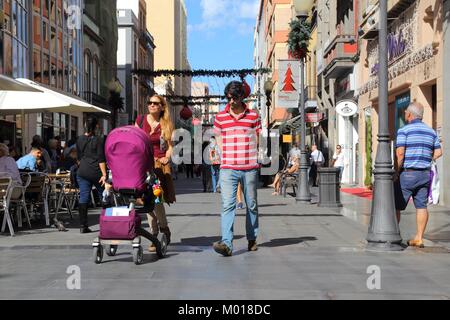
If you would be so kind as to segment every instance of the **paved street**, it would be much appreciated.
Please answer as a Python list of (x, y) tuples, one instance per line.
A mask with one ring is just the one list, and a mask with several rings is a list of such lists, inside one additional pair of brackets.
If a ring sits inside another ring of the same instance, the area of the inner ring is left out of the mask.
[[(146, 252), (144, 265), (134, 266), (129, 248), (121, 247), (116, 257), (105, 257), (102, 265), (95, 265), (92, 260), (91, 242), (95, 234), (81, 235), (75, 222), (67, 233), (60, 233), (53, 228), (23, 229), (14, 239), (5, 234), (0, 235), (0, 299), (378, 299), (450, 299), (449, 210), (442, 208), (433, 209), (428, 230), (425, 250), (409, 248), (400, 253), (377, 253), (364, 251), (370, 201), (353, 196), (343, 195), (344, 208), (340, 210), (321, 209), (314, 205), (298, 205), (292, 197), (271, 196), (272, 189), (259, 189), (260, 224), (259, 251), (251, 253), (247, 252), (245, 234), (245, 211), (240, 211), (235, 224), (235, 250), (232, 257), (221, 257), (212, 250), (212, 242), (219, 240), (220, 220), (220, 195), (202, 193), (201, 179), (177, 180), (178, 202), (167, 210), (173, 238), (166, 259), (157, 260), (155, 255)], [(68, 278), (67, 267), (77, 265), (81, 272), (81, 290), (68, 290), (66, 283)], [(381, 272), (381, 289), (369, 290), (367, 267), (377, 265)], [(414, 213), (410, 209), (400, 225), (404, 242), (414, 233)], [(90, 210), (92, 223), (98, 219), (99, 211)]]

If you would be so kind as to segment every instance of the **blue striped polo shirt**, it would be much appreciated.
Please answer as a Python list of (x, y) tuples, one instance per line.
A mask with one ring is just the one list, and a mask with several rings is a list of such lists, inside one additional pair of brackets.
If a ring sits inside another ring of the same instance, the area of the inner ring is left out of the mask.
[(405, 147), (405, 156), (403, 166), (406, 169), (426, 169), (431, 168), (432, 157), (435, 149), (440, 149), (441, 147), (438, 136), (434, 130), (425, 124), (420, 119), (416, 119), (400, 129), (397, 134), (397, 138), (396, 147)]

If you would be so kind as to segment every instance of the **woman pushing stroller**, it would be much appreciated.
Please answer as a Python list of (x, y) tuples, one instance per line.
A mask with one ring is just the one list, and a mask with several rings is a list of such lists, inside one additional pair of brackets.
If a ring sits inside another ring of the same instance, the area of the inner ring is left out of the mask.
[[(164, 206), (164, 202), (170, 205), (176, 201), (173, 180), (171, 174), (171, 168), (170, 161), (172, 154), (172, 138), (173, 128), (169, 108), (165, 99), (158, 95), (154, 95), (147, 98), (148, 115), (142, 115), (138, 116), (135, 125), (145, 131), (149, 136), (154, 158), (154, 173), (160, 182), (163, 201), (155, 204), (155, 210), (147, 215), (152, 234), (156, 237), (159, 232), (165, 233), (167, 240), (169, 245), (171, 233), (169, 229)], [(155, 252), (157, 247), (153, 244), (147, 249), (151, 252)]]

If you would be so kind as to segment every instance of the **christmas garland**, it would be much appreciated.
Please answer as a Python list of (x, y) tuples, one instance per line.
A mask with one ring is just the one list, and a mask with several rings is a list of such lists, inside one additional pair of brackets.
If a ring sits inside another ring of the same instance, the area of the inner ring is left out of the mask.
[(311, 37), (311, 25), (305, 20), (296, 19), (298, 20), (292, 20), (289, 25), (290, 27), (290, 31), (288, 37), (288, 50), (291, 56), (297, 59), (302, 59), (306, 57), (307, 53), (309, 53), (309, 44)]
[[(225, 101), (209, 101), (205, 102), (183, 101), (174, 101), (169, 103), (172, 106), (196, 106), (215, 105), (223, 105), (229, 103)], [(251, 102), (255, 102), (258, 100), (254, 99), (246, 99), (242, 102), (247, 103)]]
[(154, 77), (169, 76), (188, 77), (211, 76), (223, 78), (230, 78), (238, 76), (242, 78), (248, 75), (267, 74), (271, 72), (271, 70), (267, 68), (261, 68), (257, 69), (247, 69), (225, 70), (167, 70), (162, 70), (140, 69), (133, 69), (132, 74)]
[[(169, 100), (177, 100), (188, 101), (203, 100), (218, 99), (223, 100), (227, 99), (225, 95), (217, 95), (197, 96), (190, 96), (170, 95), (163, 95), (163, 97)], [(255, 98), (263, 96), (261, 93), (250, 94), (249, 98)]]

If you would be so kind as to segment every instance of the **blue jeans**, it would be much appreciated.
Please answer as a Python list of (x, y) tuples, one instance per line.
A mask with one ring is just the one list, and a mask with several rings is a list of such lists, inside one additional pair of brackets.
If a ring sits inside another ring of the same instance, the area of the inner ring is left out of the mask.
[(339, 169), (339, 182), (341, 182), (344, 169), (344, 167), (338, 166), (339, 167), (335, 167)]
[(245, 200), (247, 205), (246, 212), (246, 232), (247, 240), (256, 240), (258, 232), (258, 215), (257, 192), (258, 170), (241, 171), (226, 169), (222, 169), (220, 172), (220, 181), (222, 201), (221, 229), (222, 233), (222, 240), (232, 251), (233, 247), (232, 245), (234, 228), (233, 229), (236, 210), (236, 202), (238, 183), (241, 182)]
[(102, 198), (102, 194), (104, 189), (98, 181), (98, 180), (94, 182), (90, 181), (79, 176), (77, 176), (77, 180), (79, 187), (80, 192), (79, 201), (80, 204), (87, 204), (89, 203), (91, 199), (90, 197), (92, 189), (92, 186), (95, 186), (98, 192), (100, 200)]
[(213, 191), (214, 193), (217, 191), (217, 187), (219, 182), (220, 166), (221, 165), (211, 165), (211, 169), (212, 185)]

